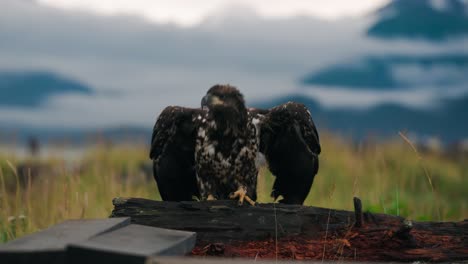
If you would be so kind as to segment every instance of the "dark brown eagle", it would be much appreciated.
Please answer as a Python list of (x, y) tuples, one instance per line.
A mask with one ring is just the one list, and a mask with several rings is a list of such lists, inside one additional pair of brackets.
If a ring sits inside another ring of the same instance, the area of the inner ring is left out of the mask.
[(189, 201), (196, 197), (202, 200), (227, 199), (238, 199), (240, 204), (245, 200), (253, 205), (256, 198), (256, 190), (258, 170), (258, 160), (261, 155), (265, 157), (271, 172), (276, 177), (271, 195), (276, 200), (280, 195), (284, 198), (279, 202), (291, 204), (302, 204), (308, 194), (319, 166), (318, 156), (321, 150), (318, 134), (310, 113), (303, 104), (289, 102), (267, 110), (246, 108), (242, 94), (235, 87), (228, 85), (214, 85), (202, 99), (202, 107), (194, 109), (175, 106), (170, 106), (164, 109), (157, 120), (153, 130), (150, 153), (150, 157), (153, 161), (153, 171), (162, 199), (168, 201)]

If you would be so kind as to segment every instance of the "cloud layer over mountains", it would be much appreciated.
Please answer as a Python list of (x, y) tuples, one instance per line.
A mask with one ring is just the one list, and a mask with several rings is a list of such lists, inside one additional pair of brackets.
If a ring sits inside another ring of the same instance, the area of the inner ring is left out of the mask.
[[(0, 5), (0, 72), (41, 72), (86, 85), (93, 93), (55, 93), (43, 98), (44, 102), (34, 109), (16, 105), (0, 104), (0, 123), (30, 125), (39, 127), (96, 128), (121, 125), (132, 125), (150, 127), (161, 110), (168, 105), (198, 106), (200, 99), (209, 87), (217, 83), (228, 83), (238, 86), (246, 97), (248, 103), (263, 102), (291, 94), (299, 95), (318, 102), (321, 106), (330, 109), (339, 108), (362, 109), (384, 103), (395, 103), (417, 108), (427, 108), (442, 100), (464, 95), (468, 92), (467, 65), (444, 61), (429, 65), (420, 62), (416, 59), (468, 56), (468, 37), (458, 36), (438, 41), (422, 38), (410, 39), (403, 37), (382, 38), (368, 35), (368, 30), (383, 18), (379, 12), (362, 17), (325, 21), (310, 17), (266, 19), (256, 15), (255, 11), (239, 7), (214, 13), (195, 26), (179, 28), (175, 25), (151, 23), (135, 16), (100, 16), (82, 11), (68, 11), (38, 4), (34, 1), (3, 0)], [(367, 75), (388, 77), (377, 82), (357, 83), (351, 93), (348, 89), (356, 79)], [(387, 58), (413, 58), (417, 61), (395, 62)], [(350, 78), (346, 84), (344, 78)], [(345, 73), (339, 71), (347, 68)]]

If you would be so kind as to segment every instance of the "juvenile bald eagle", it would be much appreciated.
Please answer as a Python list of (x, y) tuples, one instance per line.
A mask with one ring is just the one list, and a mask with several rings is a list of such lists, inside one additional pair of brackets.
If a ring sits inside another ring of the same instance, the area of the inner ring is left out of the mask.
[(225, 199), (238, 199), (240, 204), (245, 200), (253, 205), (256, 198), (256, 188), (258, 171), (257, 160), (259, 153), (264, 155), (271, 171), (276, 177), (271, 195), (275, 200), (280, 196), (284, 197), (280, 202), (291, 204), (302, 204), (308, 194), (318, 169), (318, 156), (321, 151), (318, 134), (309, 112), (304, 105), (291, 102), (267, 110), (246, 108), (242, 94), (235, 87), (228, 85), (214, 85), (202, 99), (202, 108), (193, 109), (175, 106), (169, 106), (162, 111), (154, 127), (151, 144), (150, 157), (153, 161), (153, 171), (162, 199), (169, 201), (187, 201), (197, 197), (202, 200)]

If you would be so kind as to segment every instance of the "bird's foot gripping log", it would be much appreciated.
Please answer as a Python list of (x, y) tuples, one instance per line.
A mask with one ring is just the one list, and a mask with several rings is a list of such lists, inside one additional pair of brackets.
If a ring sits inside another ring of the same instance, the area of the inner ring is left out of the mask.
[(244, 186), (240, 186), (238, 189), (238, 190), (231, 194), (229, 196), (230, 199), (234, 199), (238, 198), (238, 204), (241, 205), (243, 204), (244, 200), (246, 201), (253, 206), (255, 206), (255, 201), (254, 201), (248, 196), (247, 195), (247, 188)]
[[(209, 251), (203, 250), (208, 245), (223, 245), (224, 250), (221, 256), (229, 257), (238, 256), (245, 257), (274, 258), (277, 251), (279, 258), (319, 260), (384, 261), (443, 261), (448, 262), (468, 260), (468, 220), (457, 222), (409, 222), (401, 217), (381, 214), (361, 213), (358, 207), (356, 212), (296, 205), (276, 204), (258, 204), (254, 206), (239, 206), (237, 202), (232, 200), (224, 200), (193, 202), (163, 202), (137, 198), (116, 198), (113, 202), (115, 206), (111, 217), (130, 216), (133, 223), (164, 228), (193, 231), (197, 232), (197, 245), (192, 254), (199, 255), (210, 255)], [(357, 223), (361, 223), (361, 227), (357, 227)]]

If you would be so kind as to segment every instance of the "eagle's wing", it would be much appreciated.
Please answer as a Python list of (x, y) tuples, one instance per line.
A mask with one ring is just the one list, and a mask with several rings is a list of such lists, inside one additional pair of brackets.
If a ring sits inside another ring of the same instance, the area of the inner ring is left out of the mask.
[(169, 106), (163, 110), (156, 122), (153, 130), (150, 153), (150, 157), (153, 161), (153, 174), (158, 186), (159, 191), (163, 200), (172, 201), (191, 201), (193, 196), (198, 196), (198, 191), (196, 183), (196, 178), (194, 166), (194, 156), (197, 126), (196, 122), (198, 117), (203, 111), (199, 109), (192, 109), (173, 106)]
[(270, 170), (276, 177), (271, 196), (272, 195), (276, 200), (280, 195), (284, 197), (280, 202), (291, 204), (302, 204), (307, 196), (311, 187), (319, 166), (318, 156), (321, 150), (318, 133), (309, 111), (303, 104), (288, 102), (288, 103), (272, 108), (266, 112), (262, 112), (260, 135), (260, 151), (264, 154), (269, 166)]

